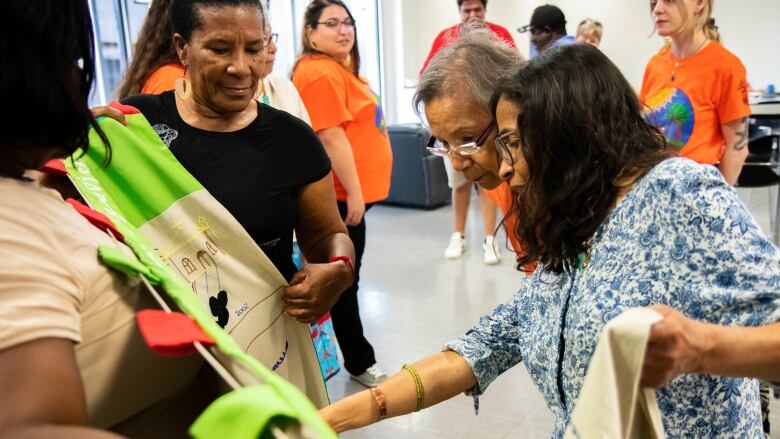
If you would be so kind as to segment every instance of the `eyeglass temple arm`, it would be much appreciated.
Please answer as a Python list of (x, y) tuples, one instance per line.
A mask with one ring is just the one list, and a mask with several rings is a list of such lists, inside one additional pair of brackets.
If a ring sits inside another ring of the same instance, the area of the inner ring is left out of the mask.
[(491, 123), (476, 140), (476, 145), (481, 146), (484, 144), (491, 133), (497, 126), (497, 125), (495, 120), (491, 122)]

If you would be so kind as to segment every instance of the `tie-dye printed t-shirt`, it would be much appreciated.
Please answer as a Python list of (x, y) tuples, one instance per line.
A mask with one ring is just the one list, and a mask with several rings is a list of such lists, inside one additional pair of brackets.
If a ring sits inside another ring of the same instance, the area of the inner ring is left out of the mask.
[(647, 64), (639, 97), (647, 108), (647, 121), (661, 129), (669, 143), (680, 149), (679, 154), (704, 164), (715, 164), (719, 162), (724, 150), (724, 140), (721, 125), (750, 115), (748, 100), (748, 87), (745, 68), (739, 59), (720, 44), (713, 41), (691, 57), (680, 59), (673, 57), (670, 48), (661, 49)]
[[(317, 132), (326, 129), (341, 126), (344, 130), (351, 146), (364, 201), (368, 203), (378, 202), (386, 198), (389, 192), (392, 167), (392, 154), (386, 125), (379, 97), (371, 91), (367, 79), (357, 77), (339, 63), (326, 56), (307, 56), (302, 58), (293, 74), (293, 82), (298, 90), (310, 116), (313, 129)], [(337, 200), (346, 201), (347, 194), (337, 175), (333, 173)]]

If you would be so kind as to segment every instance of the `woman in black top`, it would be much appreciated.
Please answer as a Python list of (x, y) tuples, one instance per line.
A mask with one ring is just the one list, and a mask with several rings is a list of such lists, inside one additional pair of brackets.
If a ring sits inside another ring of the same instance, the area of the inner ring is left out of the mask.
[[(290, 283), (285, 293), (288, 314), (304, 322), (314, 321), (330, 310), (342, 292), (353, 283), (351, 263), (354, 258), (354, 249), (338, 212), (328, 158), (315, 133), (303, 122), (291, 115), (260, 103), (253, 99), (265, 65), (263, 51), (263, 11), (258, 0), (231, 1), (175, 0), (172, 6), (173, 43), (189, 77), (178, 81), (176, 92), (128, 97), (121, 102), (140, 110), (180, 162), (241, 224)], [(309, 263), (298, 273), (292, 261), (292, 239), (293, 229), (297, 234), (299, 244)], [(328, 262), (335, 256), (347, 256), (349, 261)]]

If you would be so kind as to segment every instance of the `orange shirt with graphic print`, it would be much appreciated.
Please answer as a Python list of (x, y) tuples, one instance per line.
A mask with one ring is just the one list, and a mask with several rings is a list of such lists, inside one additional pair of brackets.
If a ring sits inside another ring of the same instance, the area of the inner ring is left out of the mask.
[[(386, 124), (378, 96), (372, 92), (367, 81), (361, 77), (357, 77), (341, 64), (328, 57), (320, 55), (302, 57), (293, 73), (292, 80), (298, 90), (310, 116), (312, 128), (317, 132), (326, 129), (341, 126), (344, 130), (353, 152), (356, 169), (365, 203), (373, 203), (385, 199), (389, 192), (392, 167), (392, 154)], [(338, 201), (346, 201), (348, 194), (334, 172), (334, 180), (336, 193)]]
[(173, 90), (175, 86), (175, 81), (181, 77), (185, 76), (186, 70), (180, 63), (171, 63), (161, 67), (152, 72), (152, 73), (146, 81), (140, 91), (141, 94), (160, 94), (166, 91)]
[(704, 164), (717, 164), (724, 152), (724, 138), (721, 125), (749, 116), (748, 87), (745, 68), (739, 59), (717, 42), (712, 41), (699, 52), (687, 58), (678, 59), (672, 56), (671, 49), (666, 47), (654, 56), (647, 64), (639, 97), (646, 107), (646, 118), (648, 122), (660, 128), (669, 143), (680, 149), (680, 155)]

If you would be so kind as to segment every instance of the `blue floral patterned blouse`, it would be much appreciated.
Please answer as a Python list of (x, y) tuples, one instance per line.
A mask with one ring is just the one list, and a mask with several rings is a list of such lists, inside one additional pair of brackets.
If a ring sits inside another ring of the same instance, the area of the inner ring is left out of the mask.
[[(626, 309), (659, 303), (674, 307), (692, 318), (727, 325), (758, 325), (776, 321), (780, 315), (780, 252), (761, 232), (733, 189), (726, 184), (715, 168), (700, 165), (681, 157), (662, 162), (640, 179), (602, 223), (592, 238), (590, 260), (585, 268), (557, 275), (536, 270), (510, 302), (499, 306), (464, 335), (444, 347), (460, 353), (473, 368), (479, 384), (470, 393), (478, 397), (498, 375), (522, 361), (557, 419), (553, 437), (561, 438), (571, 414), (603, 326)], [(656, 393), (668, 438), (763, 438), (757, 380), (688, 374), (679, 377)]]

